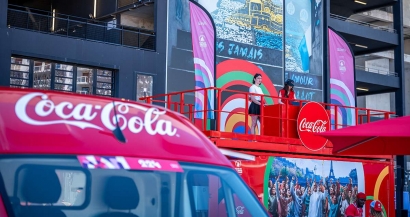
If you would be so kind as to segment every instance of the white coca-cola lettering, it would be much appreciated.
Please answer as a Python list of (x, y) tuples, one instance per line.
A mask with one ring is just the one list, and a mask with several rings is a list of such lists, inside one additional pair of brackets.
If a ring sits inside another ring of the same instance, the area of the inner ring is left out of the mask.
[[(66, 101), (63, 106), (55, 105), (53, 101), (49, 100), (47, 95), (43, 93), (31, 93), (24, 96), (18, 100), (15, 106), (15, 112), (18, 118), (22, 121), (28, 124), (40, 126), (42, 125), (46, 125), (65, 124), (69, 125), (76, 126), (82, 129), (88, 128), (92, 128), (102, 130), (104, 129), (94, 124), (83, 121), (80, 121), (85, 118), (81, 118), (73, 120), (66, 120), (68, 115), (64, 114), (63, 111), (62, 107), (65, 106), (69, 107)], [(34, 110), (37, 115), (41, 117), (46, 117), (55, 112), (57, 107), (58, 113), (55, 113), (62, 119), (46, 121), (42, 120), (35, 120), (28, 116), (27, 111), (27, 106), (30, 102), (30, 101), (36, 97), (41, 97), (42, 100), (37, 103)], [(76, 114), (75, 117), (81, 117), (81, 114)], [(70, 114), (74, 116), (74, 109)], [(63, 114), (62, 116), (59, 115)]]
[[(160, 111), (156, 108), (152, 108), (148, 109), (142, 106), (132, 104), (128, 104), (120, 102), (115, 102), (115, 105), (118, 105), (117, 117), (118, 121), (124, 123), (119, 127), (123, 130), (128, 126), (129, 130), (134, 133), (139, 133), (144, 129), (148, 134), (153, 135), (159, 134), (162, 135), (174, 136), (176, 133), (176, 129), (173, 127), (171, 122), (158, 118), (166, 113), (165, 111)], [(114, 107), (112, 103), (106, 105), (102, 110), (101, 116), (101, 120), (105, 127), (111, 130), (115, 129), (116, 120), (115, 116), (110, 120), (108, 117)], [(141, 110), (146, 111), (143, 121), (140, 117), (134, 116), (129, 120), (123, 115), (129, 113), (129, 106)], [(157, 121), (156, 125), (153, 124)]]
[[(35, 125), (47, 125), (64, 124), (76, 126), (82, 129), (91, 128), (103, 130), (103, 127), (90, 122), (92, 122), (99, 114), (102, 123), (108, 130), (115, 130), (117, 118), (119, 120), (121, 130), (129, 129), (132, 133), (138, 133), (144, 130), (151, 135), (163, 135), (172, 136), (176, 135), (177, 129), (173, 127), (172, 122), (167, 120), (161, 119), (161, 115), (165, 115), (166, 111), (161, 111), (157, 108), (147, 108), (142, 106), (121, 102), (109, 103), (104, 106), (82, 103), (74, 105), (70, 102), (64, 101), (57, 104), (50, 100), (46, 94), (42, 93), (30, 93), (20, 98), (17, 102), (15, 108), (15, 113), (20, 120), (28, 124)], [(56, 120), (38, 120), (29, 116), (27, 113), (27, 106), (34, 99), (40, 97), (41, 99), (34, 107), (34, 111), (37, 116), (45, 118), (50, 117), (53, 113), (57, 116)], [(143, 117), (127, 115), (130, 111), (130, 107), (144, 112), (146, 114)], [(117, 109), (117, 116), (112, 116), (114, 105), (114, 103)]]
[(327, 126), (326, 128), (327, 122), (328, 121), (318, 120), (317, 120), (313, 122), (308, 122), (305, 117), (304, 119), (302, 119), (299, 125), (299, 131), (303, 132), (305, 131), (314, 133), (318, 133), (327, 131)]

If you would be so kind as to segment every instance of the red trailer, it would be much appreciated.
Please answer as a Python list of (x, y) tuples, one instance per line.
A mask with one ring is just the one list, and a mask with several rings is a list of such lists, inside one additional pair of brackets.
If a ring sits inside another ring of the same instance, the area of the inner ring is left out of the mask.
[[(306, 216), (313, 217), (324, 216), (331, 217), (335, 216), (339, 217), (344, 216), (344, 211), (348, 205), (355, 201), (357, 193), (364, 192), (366, 196), (365, 215), (369, 216), (369, 205), (372, 200), (379, 200), (382, 204), (385, 216), (395, 216), (394, 181), (393, 155), (354, 155), (333, 154), (332, 143), (324, 138), (316, 135), (316, 133), (370, 122), (374, 120), (387, 119), (395, 113), (383, 111), (298, 100), (294, 105), (278, 104), (278, 97), (266, 95), (262, 96), (262, 102), (268, 102), (262, 109), (256, 135), (249, 134), (251, 118), (248, 112), (249, 100), (249, 93), (217, 88), (207, 88), (196, 90), (172, 93), (143, 98), (149, 103), (164, 103), (167, 108), (182, 113), (193, 123), (229, 157), (238, 173), (253, 190), (272, 216)], [(203, 96), (203, 102), (208, 102), (208, 96), (215, 97), (215, 105), (203, 104), (203, 110), (196, 110), (195, 105), (191, 103), (194, 95)], [(229, 97), (235, 97), (235, 101), (241, 98), (242, 108), (229, 108)], [(341, 112), (353, 114), (348, 125), (342, 119)], [(277, 195), (283, 195), (284, 200), (279, 205), (275, 202)]]

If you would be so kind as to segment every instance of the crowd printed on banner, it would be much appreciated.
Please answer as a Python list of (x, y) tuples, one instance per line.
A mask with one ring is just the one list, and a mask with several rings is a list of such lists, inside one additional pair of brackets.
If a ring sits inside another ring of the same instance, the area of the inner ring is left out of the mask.
[[(25, 95), (18, 100), (15, 106), (15, 112), (17, 117), (23, 122), (30, 125), (40, 126), (51, 125), (69, 125), (78, 127), (82, 129), (89, 128), (100, 130), (107, 129), (113, 131), (116, 127), (116, 119), (118, 119), (120, 129), (124, 130), (128, 129), (131, 133), (139, 133), (144, 131), (150, 135), (175, 136), (178, 130), (173, 126), (172, 122), (163, 118), (167, 111), (161, 111), (157, 108), (149, 108), (135, 104), (119, 102), (108, 103), (104, 105), (97, 105), (84, 103), (74, 104), (69, 101), (55, 102), (49, 98), (47, 94), (35, 92)], [(140, 116), (136, 116), (130, 115), (131, 108), (139, 111)], [(117, 115), (114, 117), (114, 105), (115, 105)]]
[(275, 157), (270, 166), (269, 178), (266, 191), (268, 194), (267, 208), (269, 213), (273, 216), (300, 217), (300, 216), (311, 217), (325, 216), (334, 217), (339, 217), (344, 216), (346, 210), (349, 205), (355, 203), (358, 192), (364, 192), (364, 173), (362, 163), (322, 160), (289, 158)]

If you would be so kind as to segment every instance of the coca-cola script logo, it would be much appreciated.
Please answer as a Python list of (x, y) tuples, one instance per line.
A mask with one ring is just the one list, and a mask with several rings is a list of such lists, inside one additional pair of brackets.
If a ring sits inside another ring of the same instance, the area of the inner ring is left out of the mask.
[[(69, 125), (78, 127), (82, 129), (89, 128), (100, 130), (106, 129), (111, 130), (115, 129), (117, 118), (122, 131), (127, 129), (132, 133), (139, 133), (143, 130), (150, 135), (175, 136), (178, 130), (173, 126), (171, 121), (164, 118), (166, 111), (161, 111), (157, 108), (148, 108), (140, 105), (122, 102), (110, 102), (104, 105), (82, 103), (74, 104), (69, 101), (52, 101), (47, 94), (41, 93), (30, 93), (20, 98), (15, 105), (15, 113), (20, 120), (27, 124), (39, 126), (50, 125)], [(114, 117), (114, 103), (117, 115)], [(134, 111), (130, 112), (132, 108)]]
[(327, 112), (321, 104), (314, 102), (309, 102), (302, 107), (299, 114), (297, 121), (298, 131), (299, 136), (304, 146), (310, 150), (317, 151), (321, 149), (327, 144), (327, 139), (323, 138), (314, 134), (317, 133), (328, 131), (330, 127), (330, 121), (329, 116)]

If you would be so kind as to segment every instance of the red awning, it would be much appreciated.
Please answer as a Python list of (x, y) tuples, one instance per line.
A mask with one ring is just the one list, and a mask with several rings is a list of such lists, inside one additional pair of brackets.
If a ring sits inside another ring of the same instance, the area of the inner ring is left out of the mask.
[(330, 140), (333, 145), (333, 154), (354, 155), (410, 155), (410, 116), (403, 117), (391, 119), (372, 122), (367, 124), (363, 124), (356, 126), (349, 127), (337, 130), (333, 130), (318, 134)]

